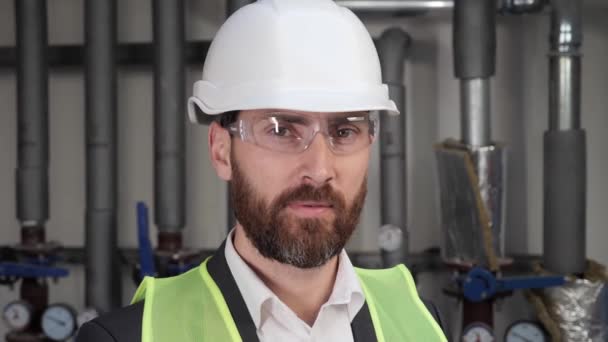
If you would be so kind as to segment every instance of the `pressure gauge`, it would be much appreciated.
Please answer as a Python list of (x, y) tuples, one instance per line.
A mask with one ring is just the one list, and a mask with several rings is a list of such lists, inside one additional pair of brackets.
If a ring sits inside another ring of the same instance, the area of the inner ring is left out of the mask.
[(483, 323), (472, 323), (465, 328), (462, 337), (462, 342), (493, 342), (495, 339), (491, 328)]
[(21, 331), (26, 329), (30, 324), (32, 320), (33, 312), (31, 305), (24, 301), (18, 300), (12, 302), (5, 306), (3, 313), (3, 317), (6, 323), (11, 330), (17, 331)]
[(384, 225), (380, 228), (380, 232), (378, 236), (378, 243), (380, 248), (385, 251), (390, 252), (394, 251), (400, 248), (403, 238), (403, 234), (402, 230), (398, 227), (394, 225), (386, 224), (388, 225)]
[(44, 312), (42, 316), (42, 329), (46, 336), (52, 340), (57, 341), (64, 341), (73, 335), (77, 328), (76, 323), (77, 323), (75, 311), (69, 306), (62, 304), (56, 304), (48, 307)]
[(542, 326), (536, 322), (523, 320), (513, 323), (507, 330), (505, 336), (505, 342), (544, 342), (549, 341), (548, 337), (545, 331)]

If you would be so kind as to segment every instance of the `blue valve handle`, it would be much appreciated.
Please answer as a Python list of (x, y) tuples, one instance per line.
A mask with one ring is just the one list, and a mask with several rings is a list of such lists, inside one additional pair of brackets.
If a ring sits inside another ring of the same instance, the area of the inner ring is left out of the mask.
[(33, 265), (20, 263), (6, 262), (2, 262), (0, 265), (0, 277), (34, 278), (59, 278), (66, 277), (70, 274), (67, 269), (52, 267)]
[(479, 302), (490, 298), (498, 293), (511, 291), (521, 289), (534, 289), (551, 287), (564, 285), (566, 282), (566, 278), (562, 276), (548, 276), (526, 277), (503, 278), (497, 279), (490, 271), (477, 267), (469, 271), (462, 281), (463, 292), (465, 297), (472, 302)]
[(144, 276), (154, 276), (156, 275), (153, 249), (149, 237), (148, 208), (144, 202), (137, 202), (137, 214), (138, 236), (139, 247), (140, 271), (140, 275), (143, 279)]

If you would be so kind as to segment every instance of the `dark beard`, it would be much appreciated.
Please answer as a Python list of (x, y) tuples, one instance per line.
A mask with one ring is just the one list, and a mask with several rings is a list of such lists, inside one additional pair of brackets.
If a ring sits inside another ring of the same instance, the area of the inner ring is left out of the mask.
[[(351, 236), (358, 223), (365, 199), (367, 190), (367, 177), (363, 182), (351, 205), (347, 206), (343, 195), (338, 193), (328, 184), (318, 188), (308, 184), (303, 184), (295, 188), (285, 190), (269, 204), (257, 194), (253, 187), (240, 171), (237, 165), (233, 159), (233, 178), (229, 185), (236, 217), (244, 229), (247, 237), (264, 257), (275, 260), (281, 263), (307, 269), (322, 266), (333, 257), (339, 254)], [(334, 214), (333, 219), (305, 218), (299, 218), (288, 214), (285, 209), (295, 201), (321, 201), (331, 204)]]

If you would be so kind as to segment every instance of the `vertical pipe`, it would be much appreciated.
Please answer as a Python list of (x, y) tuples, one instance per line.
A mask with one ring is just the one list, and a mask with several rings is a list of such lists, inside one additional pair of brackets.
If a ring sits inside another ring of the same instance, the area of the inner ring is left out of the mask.
[(390, 225), (400, 229), (402, 238), (400, 249), (393, 251), (387, 251), (383, 250), (384, 266), (388, 267), (404, 262), (408, 252), (409, 243), (407, 237), (407, 197), (406, 174), (406, 123), (405, 90), (403, 77), (405, 57), (412, 39), (402, 29), (392, 28), (384, 32), (377, 42), (377, 47), (382, 69), (383, 83), (388, 85), (390, 98), (394, 101), (401, 114), (396, 116), (392, 116), (382, 112), (381, 121), (381, 137), (380, 141), (381, 157), (381, 217), (383, 226)]
[(47, 32), (46, 1), (40, 0), (15, 0), (17, 30), (17, 104), (18, 118), (17, 122), (18, 150), (18, 157), (16, 175), (16, 189), (17, 217), (23, 227), (36, 227), (35, 229), (42, 230), (49, 216), (48, 172), (49, 156), (48, 99)]
[(490, 114), (491, 110), (490, 97), (490, 80), (485, 78), (476, 78), (472, 79), (464, 79), (460, 81), (461, 87), (461, 132), (462, 142), (467, 145), (475, 147), (486, 146), (491, 143), (491, 135)]
[[(28, 246), (43, 244), (45, 240), (44, 226), (49, 217), (49, 202), (48, 179), (49, 153), (48, 102), (47, 27), (46, 0), (15, 0), (17, 60), (17, 136), (18, 156), (16, 174), (16, 215), (21, 224), (21, 244)], [(48, 304), (48, 283), (32, 278), (26, 278), (21, 281), (20, 298), (31, 304), (33, 311), (32, 323), (25, 332), (5, 336), (7, 341), (16, 341), (28, 334), (39, 334), (41, 330), (40, 316)]]
[[(185, 61), (184, 4), (183, 0), (153, 0), (153, 20), (155, 68), (154, 73), (154, 115), (155, 197), (155, 222), (161, 233), (178, 233), (183, 229), (185, 222), (185, 160), (184, 156), (185, 146), (185, 129), (184, 125), (185, 101)], [(182, 247), (176, 245), (170, 248), (178, 249)]]
[[(236, 218), (234, 214), (234, 210), (232, 204), (232, 200), (229, 188), (227, 191), (227, 230), (229, 231), (235, 226), (236, 222)], [(247, 5), (253, 2), (253, 0), (227, 0), (226, 8), (227, 12), (227, 18), (242, 7)]]
[(85, 77), (86, 143), (87, 147), (86, 164), (86, 288), (86, 304), (95, 308), (101, 312), (107, 312), (121, 305), (120, 289), (121, 281), (116, 239), (117, 160), (117, 118), (115, 53), (116, 39), (116, 0), (86, 0), (85, 5), (85, 36), (86, 40)]
[(577, 0), (553, 0), (552, 5), (550, 42), (549, 128), (544, 137), (544, 265), (550, 271), (563, 274), (583, 274), (586, 268), (586, 132), (580, 128), (581, 68), (581, 56), (580, 49), (583, 38), (581, 18), (582, 3)]
[(454, 53), (454, 68), (456, 77), (461, 80), (461, 138), (463, 143), (476, 147), (488, 145), (491, 141), (490, 122), (490, 78), (495, 74), (496, 38), (496, 2), (484, 0), (455, 0), (454, 7), (454, 33), (453, 37)]

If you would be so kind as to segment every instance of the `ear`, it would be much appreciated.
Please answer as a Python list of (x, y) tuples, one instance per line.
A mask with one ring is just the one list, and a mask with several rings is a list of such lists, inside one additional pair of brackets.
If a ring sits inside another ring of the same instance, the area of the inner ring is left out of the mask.
[(209, 158), (219, 178), (226, 181), (231, 180), (232, 174), (232, 170), (230, 157), (231, 153), (231, 137), (227, 130), (222, 127), (215, 121), (210, 124), (208, 132), (208, 140)]

